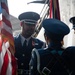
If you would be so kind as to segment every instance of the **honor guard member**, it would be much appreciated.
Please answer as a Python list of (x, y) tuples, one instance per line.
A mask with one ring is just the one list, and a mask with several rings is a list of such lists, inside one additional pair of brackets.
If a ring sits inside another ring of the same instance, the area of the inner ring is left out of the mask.
[(15, 37), (15, 51), (16, 49), (15, 57), (17, 58), (18, 66), (18, 75), (29, 75), (29, 63), (31, 56), (31, 52), (33, 48), (36, 48), (37, 49), (45, 47), (45, 43), (42, 41), (33, 37), (32, 34), (33, 36), (36, 26), (37, 22), (40, 18), (40, 15), (34, 12), (25, 12), (21, 14), (20, 13), (19, 17), (18, 17), (21, 22), (22, 30), (21, 34), (19, 34), (19, 35)]
[(73, 24), (74, 34), (75, 32), (75, 17), (71, 17), (69, 21)]
[(64, 60), (62, 56), (64, 51), (66, 50), (62, 47), (62, 43), (61, 43), (65, 35), (67, 35), (70, 31), (69, 27), (64, 23), (63, 22), (56, 19), (45, 19), (42, 24), (44, 29), (44, 33), (45, 39), (48, 45), (48, 46), (47, 48), (36, 50), (38, 49), (33, 49), (32, 54), (32, 56), (30, 62), (30, 75), (70, 75), (68, 71), (68, 68), (65, 61)]

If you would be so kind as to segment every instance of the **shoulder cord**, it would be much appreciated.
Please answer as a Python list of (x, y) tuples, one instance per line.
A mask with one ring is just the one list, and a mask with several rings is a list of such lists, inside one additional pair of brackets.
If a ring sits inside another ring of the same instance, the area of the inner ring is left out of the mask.
[(42, 75), (40, 69), (40, 57), (39, 53), (35, 48), (34, 51), (36, 53), (37, 59), (37, 69), (40, 74), (41, 75)]

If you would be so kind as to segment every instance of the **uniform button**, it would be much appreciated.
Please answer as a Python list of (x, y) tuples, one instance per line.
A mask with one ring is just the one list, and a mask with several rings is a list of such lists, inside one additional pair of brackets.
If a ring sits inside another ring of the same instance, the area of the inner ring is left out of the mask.
[(33, 69), (33, 66), (31, 66), (31, 69)]
[(25, 64), (21, 63), (21, 67), (22, 66)]
[(25, 55), (26, 54), (21, 55), (24, 57)]

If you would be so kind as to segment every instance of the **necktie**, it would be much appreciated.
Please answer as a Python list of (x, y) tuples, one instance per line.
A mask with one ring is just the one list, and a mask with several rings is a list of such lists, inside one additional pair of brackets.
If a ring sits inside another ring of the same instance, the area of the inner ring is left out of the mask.
[(25, 40), (23, 44), (23, 47), (27, 46), (27, 40)]

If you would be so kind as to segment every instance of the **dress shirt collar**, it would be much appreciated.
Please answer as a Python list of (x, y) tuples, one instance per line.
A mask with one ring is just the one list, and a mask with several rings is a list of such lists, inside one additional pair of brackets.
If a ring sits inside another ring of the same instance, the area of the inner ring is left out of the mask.
[(25, 38), (21, 35), (20, 34), (21, 38), (21, 42), (22, 46), (23, 46), (25, 39), (27, 42), (27, 46), (28, 44), (28, 43), (31, 37), (27, 38)]

